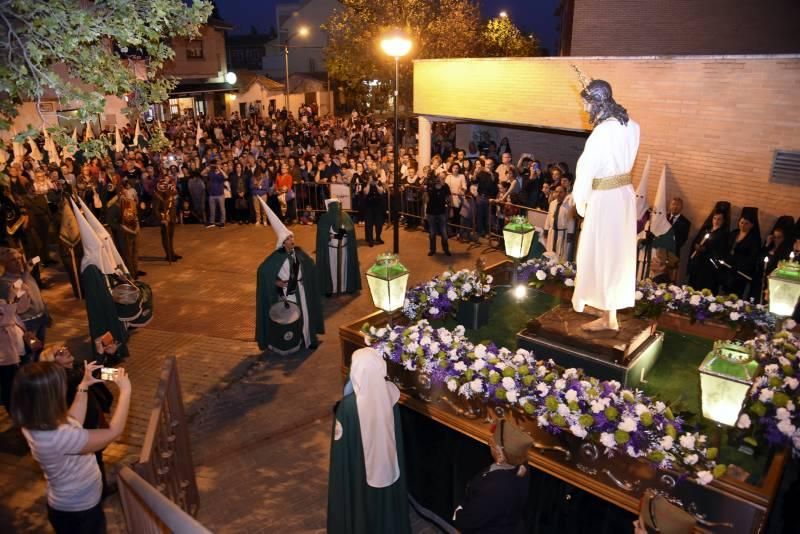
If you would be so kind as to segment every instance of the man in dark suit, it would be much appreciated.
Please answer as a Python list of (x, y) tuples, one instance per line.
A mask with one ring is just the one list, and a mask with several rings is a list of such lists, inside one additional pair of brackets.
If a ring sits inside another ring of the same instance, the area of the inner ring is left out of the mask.
[(672, 280), (677, 280), (677, 276), (681, 260), (681, 251), (688, 238), (691, 223), (686, 217), (682, 215), (683, 203), (681, 197), (675, 197), (670, 202), (668, 220), (672, 226), (672, 230), (675, 240), (675, 247), (674, 251), (669, 251), (668, 260), (669, 269)]

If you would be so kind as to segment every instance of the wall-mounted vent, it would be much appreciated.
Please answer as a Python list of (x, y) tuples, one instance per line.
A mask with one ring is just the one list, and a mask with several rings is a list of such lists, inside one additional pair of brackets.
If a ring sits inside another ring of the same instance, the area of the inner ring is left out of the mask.
[(794, 151), (776, 150), (772, 166), (770, 177), (771, 181), (775, 183), (790, 185), (800, 186), (800, 151)]

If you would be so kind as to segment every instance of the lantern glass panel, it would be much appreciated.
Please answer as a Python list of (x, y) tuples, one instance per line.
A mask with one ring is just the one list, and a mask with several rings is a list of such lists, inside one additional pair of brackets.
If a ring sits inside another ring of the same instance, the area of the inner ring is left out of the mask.
[(792, 316), (800, 298), (800, 263), (789, 261), (782, 261), (774, 271), (769, 275), (769, 309), (771, 313), (781, 316)]
[(535, 233), (534, 228), (526, 218), (521, 216), (514, 216), (503, 229), (503, 234), (506, 254), (511, 257), (517, 259), (521, 259), (527, 257), (532, 243), (533, 237)]
[(401, 308), (404, 303), (409, 275), (409, 271), (399, 262), (395, 254), (380, 254), (377, 259), (375, 264), (367, 271), (366, 275), (374, 305), (378, 308), (389, 313)]
[(700, 367), (701, 396), (703, 416), (724, 425), (733, 426), (736, 422), (747, 393), (752, 384), (758, 365), (753, 357), (752, 350), (734, 343), (724, 342), (716, 342), (713, 349), (706, 357)]

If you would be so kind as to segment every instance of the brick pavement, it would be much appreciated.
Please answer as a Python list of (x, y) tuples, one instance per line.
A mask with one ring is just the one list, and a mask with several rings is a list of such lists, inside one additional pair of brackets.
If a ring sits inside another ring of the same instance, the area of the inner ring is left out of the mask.
[[(134, 459), (139, 452), (163, 360), (167, 355), (176, 354), (184, 398), (191, 421), (193, 456), (201, 493), (200, 520), (216, 532), (315, 532), (324, 530), (330, 419), (330, 408), (340, 395), (338, 327), (373, 310), (367, 287), (358, 295), (324, 299), (325, 331), (317, 351), (286, 357), (260, 355), (253, 339), (255, 308), (255, 272), (262, 259), (275, 248), (272, 231), (262, 227), (230, 225), (223, 229), (188, 226), (176, 230), (176, 250), (185, 258), (171, 267), (161, 257), (158, 229), (144, 228), (141, 245), (141, 269), (149, 273), (144, 279), (154, 288), (156, 316), (149, 326), (134, 333), (130, 341), (131, 357), (125, 365), (131, 375), (134, 393), (130, 419), (123, 438), (105, 451), (108, 465), (117, 466)], [(2, 414), (0, 428), (0, 525), (11, 525), (15, 531), (47, 531), (43, 479), (34, 463)], [(47, 340), (66, 341), (78, 357), (89, 353), (84, 304), (71, 297), (64, 273), (46, 271), (54, 287), (43, 291), (55, 321)], [(481, 254), (491, 263), (502, 258), (501, 253), (451, 242), (452, 258), (427, 256), (427, 235), (421, 232), (401, 232), (401, 259), (411, 272), (411, 283), (426, 279), (450, 266), (467, 267)], [(390, 249), (391, 231), (383, 232), (387, 244), (378, 248), (358, 247), (362, 271), (373, 262), (378, 253)], [(105, 503), (111, 532), (125, 531), (117, 498)], [(315, 227), (294, 227), (298, 244), (308, 251), (313, 250)], [(427, 531), (423, 521), (417, 520), (415, 531)]]

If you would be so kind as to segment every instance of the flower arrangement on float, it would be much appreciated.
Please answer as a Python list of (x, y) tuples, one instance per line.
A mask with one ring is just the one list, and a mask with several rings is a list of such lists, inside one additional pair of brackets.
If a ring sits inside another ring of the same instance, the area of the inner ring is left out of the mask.
[(655, 284), (650, 279), (638, 282), (636, 294), (636, 314), (654, 318), (668, 311), (687, 316), (693, 322), (702, 322), (708, 320), (713, 320), (735, 326), (749, 324), (758, 329), (773, 329), (775, 325), (775, 316), (771, 314), (766, 306), (743, 300), (734, 294), (726, 295), (714, 295), (709, 289), (696, 290), (689, 286), (679, 286), (672, 284)]
[(530, 286), (537, 287), (541, 287), (546, 281), (553, 281), (561, 283), (567, 287), (573, 287), (576, 271), (574, 263), (560, 259), (556, 256), (550, 253), (545, 253), (542, 257), (530, 259), (525, 262), (520, 264), (517, 271), (517, 278), (519, 282), (526, 283)]
[(784, 325), (786, 329), (772, 336), (762, 334), (744, 343), (753, 346), (759, 362), (761, 373), (756, 378), (747, 395), (743, 409), (735, 425), (746, 433), (745, 441), (754, 446), (758, 446), (761, 435), (771, 445), (779, 446), (790, 445), (795, 456), (800, 455), (800, 414), (797, 409), (800, 395), (800, 338), (787, 331), (795, 327), (794, 321), (788, 320)]
[(464, 269), (457, 271), (447, 271), (427, 282), (416, 285), (407, 291), (402, 313), (411, 320), (418, 320), (424, 318), (435, 320), (442, 319), (454, 313), (459, 302), (486, 300), (493, 295), (492, 283), (494, 278), (480, 269)]
[(662, 468), (682, 469), (693, 474), (698, 483), (706, 484), (724, 472), (725, 467), (714, 462), (718, 450), (708, 446), (707, 436), (690, 431), (665, 403), (651, 399), (640, 392), (623, 388), (617, 381), (602, 381), (586, 376), (581, 370), (561, 368), (551, 361), (537, 361), (531, 353), (523, 349), (513, 351), (493, 345), (473, 344), (464, 336), (465, 330), (461, 325), (452, 331), (442, 328), (433, 328), (426, 319), (412, 325), (378, 328), (365, 325), (365, 340), (386, 358), (408, 370), (426, 375), (432, 384), (444, 387), (458, 397), (506, 405), (521, 410), (536, 421), (539, 427), (552, 434), (568, 434), (603, 446), (607, 455), (621, 454), (634, 458), (643, 458)]

